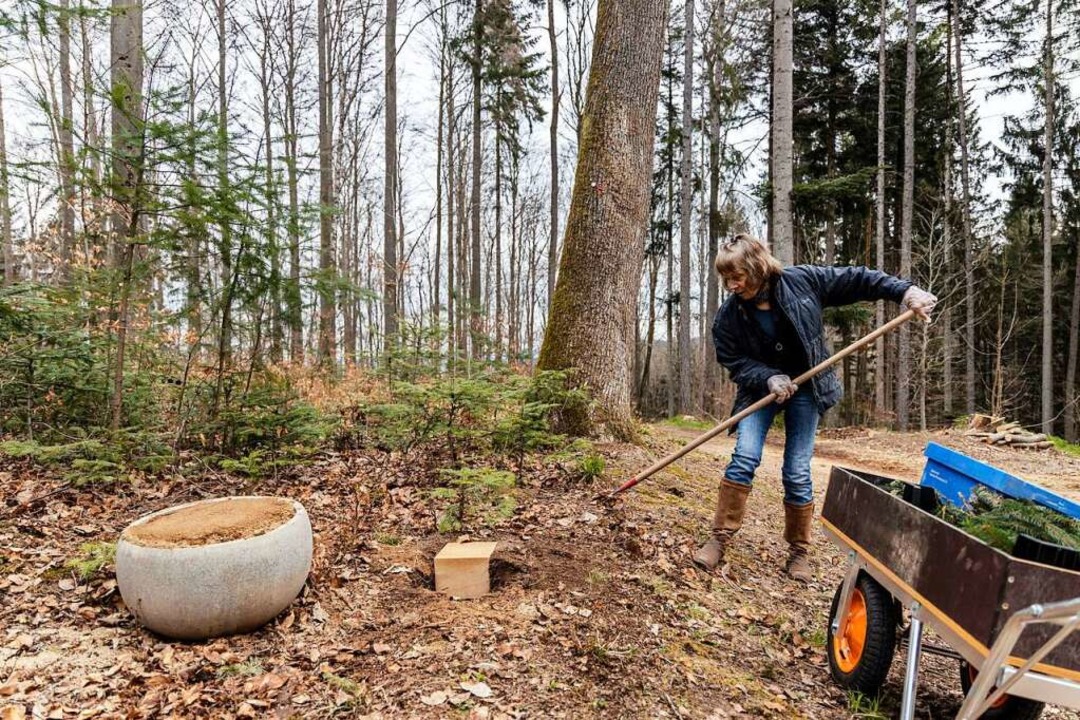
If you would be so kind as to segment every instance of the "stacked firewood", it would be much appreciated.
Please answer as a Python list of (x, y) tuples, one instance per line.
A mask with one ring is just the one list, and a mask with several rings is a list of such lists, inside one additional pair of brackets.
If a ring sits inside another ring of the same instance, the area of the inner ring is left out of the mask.
[(1044, 449), (1053, 446), (1045, 433), (1034, 433), (1023, 428), (1019, 423), (1006, 421), (1005, 417), (977, 414), (971, 418), (965, 435), (977, 438), (983, 442), (995, 445), (1031, 449)]

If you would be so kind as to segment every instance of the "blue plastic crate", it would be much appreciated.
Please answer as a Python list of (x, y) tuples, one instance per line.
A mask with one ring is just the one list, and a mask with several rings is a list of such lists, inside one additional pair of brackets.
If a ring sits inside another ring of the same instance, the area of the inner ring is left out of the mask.
[(935, 443), (928, 443), (924, 454), (927, 460), (921, 480), (922, 485), (932, 487), (937, 490), (943, 500), (957, 507), (963, 507), (969, 499), (976, 484), (981, 484), (1009, 497), (1029, 500), (1053, 509), (1073, 518), (1080, 519), (1080, 504), (986, 464)]

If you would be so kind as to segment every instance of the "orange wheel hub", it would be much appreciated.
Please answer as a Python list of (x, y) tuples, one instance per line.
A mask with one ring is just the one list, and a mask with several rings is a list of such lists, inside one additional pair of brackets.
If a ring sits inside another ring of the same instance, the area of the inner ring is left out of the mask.
[(857, 668), (861, 660), (867, 636), (867, 617), (865, 597), (860, 589), (856, 588), (853, 592), (846, 615), (841, 618), (840, 631), (833, 639), (833, 646), (832, 650), (837, 666), (845, 673), (851, 673)]

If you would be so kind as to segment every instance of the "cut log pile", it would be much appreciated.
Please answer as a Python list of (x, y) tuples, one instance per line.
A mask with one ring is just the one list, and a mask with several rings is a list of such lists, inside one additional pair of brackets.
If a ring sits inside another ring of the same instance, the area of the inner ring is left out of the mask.
[(971, 418), (965, 435), (976, 438), (988, 444), (1028, 449), (1045, 449), (1053, 446), (1046, 435), (1042, 433), (1034, 433), (1023, 428), (1019, 423), (1006, 421), (1005, 417), (977, 414)]

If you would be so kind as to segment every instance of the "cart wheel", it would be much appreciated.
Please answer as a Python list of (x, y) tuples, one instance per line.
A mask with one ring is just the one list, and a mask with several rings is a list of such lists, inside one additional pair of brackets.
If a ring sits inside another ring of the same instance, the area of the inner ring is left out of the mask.
[[(1043, 712), (1044, 704), (1030, 699), (1006, 695), (997, 700), (989, 709), (980, 716), (980, 720), (1037, 720)], [(962, 659), (960, 665), (960, 679), (965, 697), (978, 674), (978, 670)]]
[(846, 623), (842, 636), (833, 636), (833, 618), (837, 616), (842, 584), (835, 593), (829, 615), (826, 647), (831, 675), (840, 686), (869, 695), (876, 695), (888, 674), (895, 651), (897, 626), (899, 621), (896, 604), (891, 594), (869, 575), (860, 573), (852, 595)]

